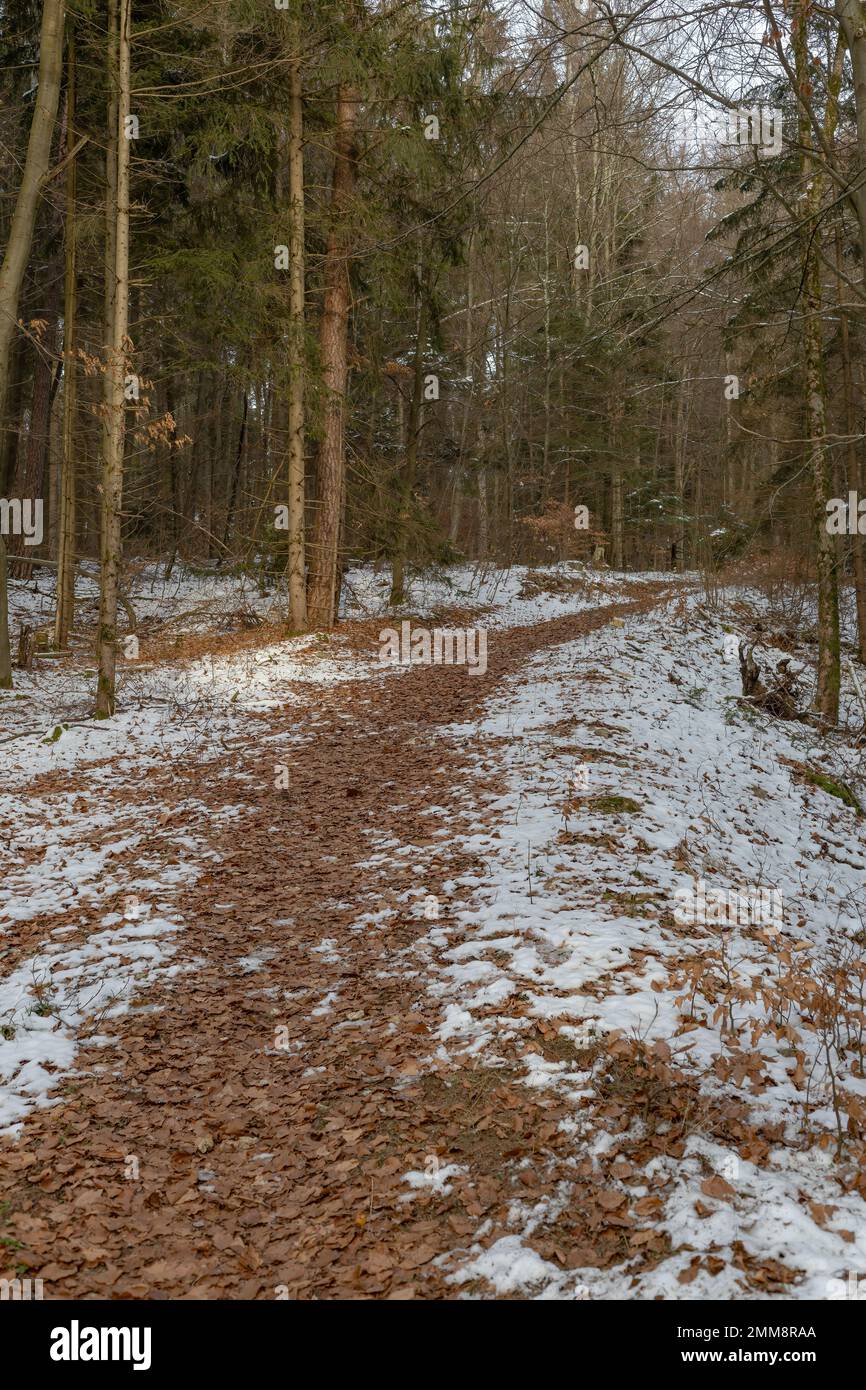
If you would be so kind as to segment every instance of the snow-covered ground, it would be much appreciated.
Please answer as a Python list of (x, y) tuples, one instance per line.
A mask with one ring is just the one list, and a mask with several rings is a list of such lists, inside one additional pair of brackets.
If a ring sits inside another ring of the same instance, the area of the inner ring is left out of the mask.
[[(272, 583), (265, 594), (252, 576), (222, 574), (218, 571), (197, 571), (178, 565), (166, 579), (163, 567), (144, 561), (128, 563), (124, 578), (125, 592), (141, 625), (145, 630), (158, 624), (169, 624), (178, 632), (227, 630), (231, 616), (245, 615), (263, 620), (277, 620), (287, 605), (282, 587)], [(10, 586), (10, 628), (14, 634), (25, 621), (35, 628), (51, 626), (54, 616), (54, 573), (44, 569), (35, 571), (30, 582), (13, 581)], [(98, 567), (90, 561), (80, 564), (76, 580), (76, 629), (84, 630), (95, 626), (98, 613)]]
[[(218, 824), (244, 814), (236, 788), (250, 775), (232, 764), (231, 749), (250, 735), (249, 720), (256, 712), (303, 703), (293, 685), (313, 681), (321, 686), (352, 677), (364, 666), (339, 643), (314, 635), (166, 664), (123, 662), (118, 683), (118, 713), (107, 722), (92, 719), (95, 677), (88, 652), (61, 659), (37, 655), (33, 671), (15, 671), (13, 691), (0, 691), (0, 747), (4, 773), (0, 801), (0, 1086), (0, 1130), (16, 1126), (33, 1105), (45, 1103), (59, 1076), (72, 1070), (80, 1036), (97, 1037), (99, 1021), (127, 1008), (135, 991), (178, 968), (172, 961), (183, 922), (176, 905), (179, 889), (192, 885), (215, 856), (207, 841)], [(151, 596), (153, 622), (173, 623), (178, 632), (221, 632), (238, 611), (271, 618), (274, 599), (254, 601), (244, 582), (179, 575), (167, 585), (146, 571), (132, 591), (137, 612)], [(206, 777), (224, 787), (221, 808), (192, 799), (166, 804), (165, 785), (152, 779), (181, 759), (194, 759)], [(42, 575), (34, 584), (11, 585), (13, 633), (21, 622), (48, 624), (54, 609), (52, 583)], [(83, 620), (96, 599), (92, 578), (85, 571), (76, 590)], [(269, 742), (288, 747), (305, 737), (288, 721), (284, 733), (267, 735)], [(26, 950), (15, 951), (26, 927)]]
[(341, 613), (348, 618), (390, 617), (404, 615), (429, 616), (455, 609), (478, 613), (479, 622), (492, 630), (530, 625), (618, 600), (625, 584), (638, 586), (667, 577), (656, 573), (625, 575), (585, 568), (580, 562), (565, 562), (538, 570), (520, 564), (504, 570), (485, 565), (462, 564), (428, 574), (413, 575), (408, 582), (406, 603), (396, 610), (389, 607), (391, 580), (388, 568), (378, 572), (369, 567), (351, 569), (345, 574)]
[[(775, 721), (741, 706), (738, 663), (726, 657), (724, 628), (694, 595), (541, 654), (495, 696), (482, 722), (450, 729), (461, 744), (480, 734), (484, 767), (507, 770), (510, 790), (493, 804), (495, 832), (475, 835), (464, 848), (486, 862), (486, 874), (423, 887), (452, 903), (419, 947), (442, 1005), (440, 1060), (469, 1056), (491, 1066), (539, 1020), (557, 1020), (560, 1034), (584, 1051), (606, 1038), (598, 1059), (581, 1066), (525, 1051), (525, 1082), (571, 1098), (576, 1161), (604, 1153), (613, 1141), (587, 1106), (615, 1039), (636, 1041), (698, 1083), (708, 1099), (738, 1098), (761, 1135), (750, 1159), (693, 1123), (681, 1159), (654, 1158), (629, 1196), (664, 1195), (664, 1209), (652, 1225), (669, 1233), (674, 1253), (635, 1281), (630, 1260), (609, 1274), (592, 1268), (565, 1272), (542, 1259), (524, 1242), (555, 1210), (514, 1211), (515, 1234), (485, 1250), (483, 1238), (453, 1256), (455, 1282), (484, 1277), (501, 1293), (519, 1290), (541, 1297), (751, 1298), (733, 1256), (774, 1259), (800, 1272), (793, 1296), (827, 1297), (828, 1281), (866, 1270), (866, 1207), (854, 1183), (859, 1146), (835, 1162), (834, 1087), (844, 1129), (866, 1113), (862, 998), (866, 967), (866, 819), (798, 772), (805, 764), (847, 781), (866, 805), (866, 759), (852, 741), (820, 739), (808, 725)], [(842, 971), (853, 994), (828, 1028), (822, 1029), (815, 982), (840, 981)], [(764, 888), (781, 912), (753, 925), (739, 900)], [(733, 908), (693, 924), (685, 908), (702, 882), (705, 898)]]
[[(575, 1060), (548, 1061), (537, 1049), (523, 1049), (524, 1082), (569, 1100), (575, 1159), (599, 1161), (614, 1142), (595, 1105), (607, 1058), (621, 1045), (696, 1083), (707, 1104), (740, 1104), (747, 1136), (735, 1147), (692, 1116), (680, 1158), (659, 1153), (627, 1185), (630, 1198), (661, 1198), (654, 1226), (668, 1234), (672, 1253), (636, 1276), (628, 1260), (614, 1271), (559, 1269), (527, 1244), (536, 1227), (556, 1220), (556, 1200), (531, 1212), (515, 1203), (513, 1234), (487, 1248), (484, 1229), (447, 1259), (456, 1290), (480, 1277), (498, 1291), (553, 1297), (734, 1298), (747, 1296), (741, 1260), (771, 1257), (799, 1274), (782, 1296), (826, 1297), (828, 1281), (866, 1270), (866, 1213), (851, 1162), (866, 1101), (857, 1001), (841, 1000), (829, 1024), (818, 1005), (828, 981), (856, 981), (866, 956), (866, 820), (820, 784), (820, 773), (848, 785), (866, 806), (866, 766), (854, 732), (863, 723), (850, 673), (845, 671), (844, 721), (851, 732), (823, 739), (807, 724), (783, 723), (742, 707), (738, 666), (725, 647), (745, 598), (758, 614), (770, 612), (761, 594), (728, 593), (713, 613), (693, 588), (666, 606), (541, 653), (489, 701), (481, 720), (449, 731), (456, 740), (480, 737), (485, 768), (506, 774), (509, 792), (491, 804), (497, 833), (480, 830), (463, 848), (486, 861), (486, 874), (419, 888), (452, 901), (418, 946), (419, 962), (442, 1009), (438, 1058), (498, 1060), (541, 1020), (574, 1044)], [(0, 699), (4, 778), (0, 801), (0, 970), (27, 928), (26, 947), (0, 982), (0, 1128), (16, 1124), (74, 1064), (77, 1036), (98, 1036), (100, 1018), (127, 1006), (135, 987), (168, 969), (182, 924), (175, 897), (210, 862), (205, 825), (214, 808), (191, 803), (169, 808), (147, 777), (181, 757), (195, 757), (226, 781), (221, 817), (239, 819), (228, 755), (257, 713), (301, 702), (293, 684), (400, 674), (349, 648), (338, 633), (123, 669), (118, 715), (106, 723), (91, 720), (93, 667), (41, 657)], [(415, 578), (404, 613), (433, 617), (450, 609), (469, 610), (490, 630), (527, 625), (617, 600), (624, 586), (660, 576), (612, 576), (563, 565), (542, 572), (457, 569), (428, 582)], [(194, 634), (229, 630), (239, 611), (272, 622), (284, 612), (284, 597), (236, 581), (178, 573), (168, 585), (143, 569), (129, 593), (141, 622)], [(696, 885), (745, 900), (763, 890), (782, 915), (768, 922), (682, 920)], [(343, 608), (347, 617), (387, 617), (388, 574), (359, 569), (348, 574)], [(53, 609), (49, 580), (12, 589), (13, 623), (48, 624)], [(811, 653), (764, 649), (762, 661), (790, 655), (796, 669)], [(84, 616), (93, 602), (92, 575), (81, 578)], [(287, 721), (286, 746), (312, 735)], [(848, 1147), (834, 1157), (837, 1112)], [(628, 1135), (640, 1147), (640, 1121), (632, 1118)], [(409, 1188), (423, 1190), (427, 1175), (413, 1174)]]

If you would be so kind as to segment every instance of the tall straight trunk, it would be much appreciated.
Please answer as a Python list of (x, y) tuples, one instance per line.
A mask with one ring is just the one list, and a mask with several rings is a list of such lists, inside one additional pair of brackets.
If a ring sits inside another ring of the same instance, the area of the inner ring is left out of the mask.
[(449, 539), (452, 546), (456, 546), (462, 517), (464, 496), (463, 485), (467, 441), (469, 432), (470, 415), (475, 405), (476, 382), (475, 373), (476, 355), (473, 351), (474, 307), (474, 229), (469, 234), (466, 256), (467, 264), (466, 313), (464, 331), (463, 354), (463, 375), (465, 380), (471, 380), (470, 389), (464, 392), (464, 396), (458, 455), (452, 471), (450, 509)]
[[(107, 31), (108, 43), (107, 60), (108, 102), (105, 168), (106, 195), (105, 202), (104, 249), (103, 346), (107, 357), (111, 350), (114, 322), (114, 304), (116, 284), (116, 237), (118, 118), (117, 24), (118, 20), (118, 0), (107, 0)], [(105, 381), (105, 400), (108, 405), (108, 376)], [(104, 438), (107, 430), (107, 414), (103, 426)]]
[(357, 176), (356, 130), (358, 99), (355, 89), (345, 83), (338, 91), (330, 225), (327, 237), (324, 270), (324, 295), (320, 334), (320, 345), (325, 393), (323, 432), (319, 451), (317, 503), (311, 547), (308, 593), (308, 622), (315, 627), (332, 627), (338, 598), (335, 594), (344, 465), (344, 415), (348, 373), (349, 257), (352, 230), (349, 223), (349, 207)]
[(676, 553), (677, 557), (676, 568), (678, 572), (684, 572), (686, 568), (686, 479), (685, 456), (688, 426), (688, 406), (685, 386), (681, 386), (677, 406), (675, 421), (674, 460), (674, 488), (679, 508), (677, 527)]
[[(34, 367), (29, 427), (24, 448), (19, 453), (13, 492), (15, 496), (44, 503), (44, 475), (49, 436), (51, 404), (53, 397), (54, 366), (53, 362), (58, 326), (56, 296), (52, 293), (53, 304), (45, 310), (47, 324)], [(26, 546), (22, 534), (11, 535), (7, 546), (10, 576), (17, 579), (30, 578), (34, 547)]]
[(0, 689), (8, 689), (12, 687), (12, 669), (9, 636), (6, 549), (2, 531), (0, 531)]
[(24, 335), (17, 335), (12, 342), (8, 367), (4, 422), (8, 422), (8, 428), (0, 428), (0, 495), (8, 495), (13, 483), (19, 440), (19, 423), (22, 418), (26, 375), (24, 359)]
[(242, 416), (231, 483), (231, 490), (228, 502), (223, 541), (226, 548), (228, 547), (233, 524), (243, 465), (248, 422), (249, 406), (249, 390), (244, 386)]
[(290, 627), (298, 631), (306, 626), (305, 483), (305, 429), (304, 406), (305, 366), (305, 207), (303, 150), (303, 105), (302, 80), (299, 67), (293, 63), (290, 69), (288, 156), (289, 182), (289, 245), (290, 278), (289, 295), (291, 371), (288, 406), (288, 589)]
[(421, 264), (416, 267), (415, 282), (416, 301), (415, 332), (415, 348), (413, 378), (406, 433), (404, 464), (398, 484), (397, 515), (397, 534), (392, 566), (391, 605), (399, 605), (405, 601), (405, 569), (408, 550), (411, 501), (417, 470), (418, 445), (421, 426), (424, 352), (426, 344), (426, 294), (421, 282)]
[(67, 648), (74, 619), (74, 603), (76, 524), (76, 481), (75, 426), (77, 407), (77, 370), (75, 356), (75, 325), (77, 308), (76, 185), (76, 160), (71, 154), (75, 141), (76, 60), (74, 27), (70, 20), (67, 48), (67, 152), (70, 157), (66, 177), (64, 320), (63, 412), (58, 527), (57, 570), (54, 645), (60, 649)]
[[(127, 345), (129, 278), (129, 189), (130, 141), (126, 133), (130, 102), (130, 60), (131, 0), (118, 0), (116, 43), (117, 100), (114, 262), (112, 328), (107, 367), (106, 426), (102, 472), (100, 605), (98, 635), (97, 717), (106, 717), (114, 713), (116, 698), (116, 659), (118, 595), (121, 558), (121, 524), (125, 430), (124, 388)], [(114, 47), (113, 34), (109, 36), (110, 49)]]
[(449, 539), (451, 545), (456, 547), (462, 518), (464, 493), (461, 484), (461, 476), (455, 465), (450, 500)]
[[(826, 444), (827, 413), (823, 355), (823, 337), (821, 264), (818, 253), (819, 223), (824, 181), (810, 153), (812, 137), (808, 116), (802, 111), (799, 122), (799, 140), (801, 148), (801, 178), (806, 197), (801, 236), (803, 268), (804, 395), (808, 456), (812, 475), (817, 552), (816, 557), (818, 601), (818, 669), (814, 708), (825, 720), (838, 722), (840, 682), (840, 641), (836, 542), (827, 527), (827, 505), (833, 488)], [(808, 35), (809, 0), (800, 0), (792, 32), (797, 82), (805, 99), (810, 90)]]
[[(101, 458), (103, 467), (111, 447), (110, 428), (112, 385), (110, 376), (116, 288), (117, 186), (118, 100), (117, 36), (118, 26), (118, 0), (107, 0), (106, 11), (106, 73), (108, 96), (105, 154), (105, 181), (102, 345), (104, 357)], [(104, 497), (98, 508), (98, 521), (100, 554), (102, 545), (101, 531), (104, 502)], [(101, 632), (97, 629), (96, 652), (98, 661), (101, 647)]]
[(624, 523), (622, 450), (623, 446), (623, 413), (621, 387), (619, 383), (615, 383), (614, 388), (615, 396), (610, 400), (609, 417), (611, 424), (611, 449), (613, 454), (610, 487), (611, 547), (611, 565), (614, 570), (621, 571), (624, 567)]
[(615, 463), (613, 469), (611, 480), (611, 558), (612, 568), (617, 571), (622, 571), (624, 567), (624, 517), (623, 494), (623, 475), (620, 463)]
[[(837, 281), (837, 295), (840, 306), (840, 334), (845, 427), (848, 438), (846, 445), (846, 464), (847, 488), (862, 497), (866, 491), (866, 473), (855, 439), (857, 432), (849, 322), (847, 314), (842, 305), (843, 295), (841, 277)], [(850, 537), (856, 602), (858, 637), (858, 655), (861, 662), (866, 662), (866, 538), (858, 532)], [(837, 228), (836, 235), (836, 267), (841, 267), (841, 239)]]
[(216, 503), (216, 492), (223, 452), (224, 424), (231, 395), (231, 387), (227, 374), (220, 374), (219, 387), (214, 404), (213, 425), (208, 476), (208, 517), (207, 560), (223, 555), (216, 532), (218, 521), (218, 513)]
[[(478, 558), (483, 561), (487, 559), (489, 550), (489, 511), (488, 488), (488, 470), (483, 458), (479, 461), (478, 484)], [(486, 432), (482, 429), (479, 434), (479, 441), (483, 447), (486, 443)]]
[(547, 499), (549, 482), (549, 465), (551, 426), (551, 316), (549, 204), (546, 199), (544, 207), (544, 270), (543, 291), (544, 313), (544, 388), (543, 392), (544, 426), (542, 451), (541, 504), (543, 508)]
[(866, 8), (861, 0), (835, 0), (835, 13), (847, 45), (851, 61), (853, 77), (853, 89), (857, 134), (857, 157), (858, 173), (851, 183), (851, 199), (857, 216), (862, 260), (866, 266)]
[(586, 308), (585, 313), (587, 322), (591, 322), (593, 318), (594, 299), (595, 293), (598, 238), (596, 234), (597, 230), (598, 185), (600, 158), (598, 139), (599, 126), (598, 119), (598, 111), (596, 106), (595, 116), (596, 126), (592, 139), (592, 171), (590, 195), (589, 220), (588, 232), (586, 242), (590, 249), (587, 272), (586, 297)]
[[(574, 262), (577, 247), (582, 243), (581, 227), (580, 143), (578, 133), (580, 121), (580, 86), (575, 80), (572, 85), (569, 107), (569, 140), (572, 169), (573, 197), (572, 220), (572, 273), (575, 307), (580, 307), (581, 272)], [(570, 82), (573, 77), (572, 64), (576, 65), (576, 55), (569, 53), (566, 58), (566, 77)]]
[[(501, 435), (503, 439), (506, 465), (505, 474), (505, 518), (507, 533), (507, 566), (511, 566), (513, 559), (513, 511), (514, 439), (510, 423), (513, 411), (512, 405), (509, 357), (509, 344), (511, 337), (511, 281), (509, 273), (504, 290), (504, 298), (499, 327), (499, 362), (498, 371), (502, 384), (500, 395), (501, 415)], [(568, 485), (568, 476), (566, 472), (566, 488)]]
[[(65, 0), (44, 0), (40, 33), (40, 52), (38, 85), (23, 172), (9, 233), (9, 238), (0, 273), (0, 426), (5, 427), (5, 409), (12, 343), (16, 330), (20, 295), (30, 251), (41, 186), (49, 170), (52, 137), (56, 119), (61, 85)], [(0, 534), (0, 688), (11, 688), (11, 654), (9, 649), (5, 542)]]

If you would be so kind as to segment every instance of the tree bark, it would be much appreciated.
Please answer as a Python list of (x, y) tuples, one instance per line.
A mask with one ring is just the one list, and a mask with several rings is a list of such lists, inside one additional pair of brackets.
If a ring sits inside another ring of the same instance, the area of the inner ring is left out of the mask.
[[(806, 428), (810, 469), (812, 473), (817, 552), (816, 559), (818, 600), (818, 670), (814, 710), (831, 723), (838, 722), (840, 682), (840, 642), (836, 544), (827, 527), (827, 503), (831, 495), (831, 477), (826, 445), (827, 414), (823, 356), (822, 290), (820, 261), (816, 244), (824, 181), (810, 154), (812, 136), (807, 114), (800, 112), (801, 174), (805, 206), (801, 238), (803, 249), (803, 319)], [(792, 35), (798, 84), (805, 94), (809, 84), (808, 22), (809, 0), (801, 0)]]
[(857, 132), (857, 161), (859, 168), (850, 192), (858, 220), (862, 261), (866, 266), (866, 10), (861, 0), (835, 0), (835, 12), (845, 39), (851, 59), (853, 78), (853, 87)]
[(426, 344), (426, 314), (427, 300), (425, 287), (421, 284), (421, 267), (419, 262), (415, 274), (416, 314), (415, 319), (415, 348), (412, 389), (407, 422), (404, 465), (398, 483), (396, 544), (392, 564), (391, 606), (405, 602), (405, 569), (408, 550), (411, 501), (417, 470), (418, 445), (421, 426), (424, 352)]
[(8, 615), (7, 572), (5, 539), (0, 531), (0, 689), (12, 689), (12, 673), (11, 654), (9, 638)]
[(344, 417), (348, 370), (349, 258), (350, 233), (349, 206), (357, 176), (356, 130), (358, 99), (355, 89), (344, 83), (338, 92), (330, 226), (327, 238), (324, 271), (324, 297), (320, 336), (320, 344), (325, 398), (323, 431), (318, 460), (317, 507), (310, 550), (310, 571), (307, 597), (308, 621), (312, 627), (332, 627), (338, 598), (335, 594), (344, 465)]
[[(75, 325), (77, 308), (76, 185), (76, 160), (72, 157), (67, 168), (66, 183), (64, 316), (64, 363), (62, 440), (58, 526), (57, 570), (54, 642), (58, 649), (67, 648), (74, 619), (74, 603), (76, 527), (76, 481), (75, 426), (77, 407), (77, 366), (75, 358)], [(75, 142), (74, 128), (76, 88), (76, 65), (74, 28), (70, 20), (67, 54), (67, 150), (71, 153)]]
[(293, 64), (290, 70), (289, 133), (288, 148), (290, 235), (289, 259), (290, 263), (289, 310), (290, 318), (290, 379), (288, 409), (288, 576), (289, 623), (292, 629), (301, 631), (306, 625), (305, 486), (305, 421), (304, 417), (305, 353), (305, 204), (304, 181), (302, 79), (298, 66)]
[(228, 548), (233, 523), (243, 464), (249, 411), (249, 390), (244, 386), (242, 417), (237, 446), (235, 462), (232, 478), (231, 489), (228, 505), (223, 539), (224, 547)]
[[(51, 290), (51, 304), (45, 307), (42, 317), (46, 325), (37, 349), (33, 377), (29, 426), (23, 449), (19, 449), (13, 495), (17, 497), (45, 503), (44, 478), (49, 439), (51, 406), (53, 401), (54, 365), (58, 326), (58, 312), (57, 295)], [(11, 535), (7, 544), (10, 577), (23, 580), (31, 576), (33, 555), (37, 547), (26, 546), (23, 534)]]
[[(116, 35), (117, 98), (114, 259), (113, 274), (106, 287), (113, 290), (112, 329), (106, 373), (106, 424), (102, 473), (100, 603), (98, 637), (97, 718), (113, 715), (116, 699), (117, 612), (122, 540), (121, 527), (125, 430), (124, 387), (127, 348), (129, 277), (129, 185), (130, 143), (125, 129), (130, 103), (130, 58), (131, 0), (118, 0), (118, 21)], [(110, 34), (110, 48), (115, 47)]]
[[(30, 251), (41, 185), (49, 170), (52, 138), (57, 112), (61, 85), (65, 0), (44, 0), (40, 36), (39, 81), (22, 177), (10, 228), (8, 243), (0, 272), (0, 422), (5, 422), (5, 408), (12, 342), (16, 331), (19, 298)], [(0, 536), (0, 688), (11, 688), (11, 654), (9, 649), (5, 542)]]

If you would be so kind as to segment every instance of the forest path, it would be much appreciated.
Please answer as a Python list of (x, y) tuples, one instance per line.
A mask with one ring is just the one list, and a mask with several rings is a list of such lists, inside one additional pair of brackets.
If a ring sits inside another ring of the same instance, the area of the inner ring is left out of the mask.
[[(185, 972), (142, 991), (131, 1010), (102, 1027), (109, 1046), (83, 1044), (62, 1102), (30, 1114), (17, 1141), (0, 1140), (4, 1196), (10, 1203), (1, 1230), (12, 1266), (42, 1280), (50, 1297), (450, 1297), (457, 1291), (437, 1261), (487, 1223), (489, 1231), (506, 1233), (509, 1203), (551, 1196), (570, 1156), (568, 1136), (558, 1128), (566, 1106), (519, 1083), (509, 1066), (454, 1066), (434, 1037), (442, 1015), (413, 946), (433, 925), (418, 912), (425, 893), (437, 895), (442, 920), (454, 904), (453, 880), (486, 867), (464, 842), (484, 815), (501, 773), (484, 770), (482, 740), (459, 741), (440, 727), (478, 717), (487, 698), (539, 650), (590, 633), (616, 616), (646, 612), (672, 591), (663, 583), (636, 587), (637, 599), (491, 635), (485, 675), (462, 667), (422, 667), (316, 691), (290, 755), (275, 742), (297, 709), (260, 717), (230, 757), (248, 798), (240, 824), (214, 829), (212, 846), (222, 858), (177, 900), (183, 923), (176, 961)], [(216, 807), (232, 790), (190, 760), (162, 768), (156, 779), (172, 801), (193, 796)], [(567, 1265), (590, 1263), (595, 1238), (582, 1221), (579, 1185), (560, 1223)], [(352, 639), (370, 650), (378, 624), (353, 625)], [(600, 1264), (614, 1259), (617, 1236), (608, 1229), (596, 1254)], [(275, 788), (275, 762), (289, 765), (289, 790)], [(459, 1163), (464, 1175), (447, 1181), (448, 1164)]]

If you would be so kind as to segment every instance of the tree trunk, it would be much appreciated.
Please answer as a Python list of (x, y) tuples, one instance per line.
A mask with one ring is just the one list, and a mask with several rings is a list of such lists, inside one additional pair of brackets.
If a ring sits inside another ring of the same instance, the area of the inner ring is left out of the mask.
[(615, 463), (613, 469), (611, 480), (611, 562), (613, 570), (620, 571), (624, 570), (624, 518), (623, 495), (623, 478), (622, 469), (619, 463)]
[[(817, 548), (818, 628), (818, 670), (814, 708), (823, 718), (833, 723), (838, 721), (840, 681), (840, 642), (836, 544), (827, 527), (827, 504), (832, 491), (826, 444), (827, 416), (823, 356), (822, 297), (821, 270), (817, 242), (824, 181), (810, 154), (812, 134), (807, 114), (800, 113), (801, 174), (805, 206), (801, 238), (803, 250), (803, 311), (805, 408), (809, 463), (812, 475)], [(807, 34), (809, 0), (801, 0), (792, 34), (798, 85), (805, 94), (809, 89), (810, 76)]]
[(306, 625), (305, 486), (305, 422), (304, 417), (305, 351), (305, 203), (304, 182), (302, 81), (298, 65), (290, 68), (289, 137), (288, 151), (290, 230), (290, 380), (288, 410), (288, 570), (289, 623), (292, 629), (301, 631)]
[[(77, 367), (75, 359), (75, 324), (77, 308), (76, 203), (76, 160), (72, 157), (67, 168), (66, 183), (64, 317), (64, 362), (62, 443), (58, 529), (56, 600), (54, 635), (55, 646), (60, 649), (67, 648), (74, 619), (74, 603), (76, 527), (76, 482), (75, 427), (77, 404)], [(70, 20), (67, 59), (67, 151), (72, 151), (75, 141), (74, 131), (76, 82), (74, 26)]]
[(228, 505), (223, 539), (224, 547), (228, 548), (233, 523), (243, 464), (249, 409), (249, 390), (244, 386), (242, 417), (238, 440), (234, 470), (232, 476), (231, 490)]
[[(61, 82), (65, 0), (44, 0), (40, 36), (40, 54), (38, 87), (22, 177), (10, 228), (8, 243), (0, 272), (0, 422), (4, 421), (12, 341), (16, 329), (20, 294), (29, 255), (42, 182), (49, 171), (52, 136), (57, 114)], [(9, 651), (5, 543), (0, 536), (0, 688), (11, 687), (11, 655)]]
[[(56, 294), (51, 291), (52, 304), (43, 311), (46, 325), (37, 354), (34, 368), (29, 427), (23, 451), (19, 450), (18, 465), (13, 487), (13, 495), (22, 499), (31, 499), (44, 505), (44, 477), (49, 438), (51, 405), (53, 400), (54, 368), (53, 360), (56, 346), (58, 324)], [(26, 546), (23, 533), (10, 536), (7, 546), (10, 576), (17, 579), (28, 579), (32, 571), (32, 558), (36, 547)]]
[(349, 249), (350, 242), (349, 205), (356, 181), (356, 128), (358, 99), (355, 89), (344, 84), (338, 92), (330, 226), (327, 238), (324, 271), (324, 295), (320, 340), (325, 398), (323, 429), (318, 462), (317, 505), (311, 547), (308, 599), (308, 622), (315, 627), (333, 626), (337, 597), (335, 593), (344, 464), (344, 413), (348, 373)]
[(686, 479), (685, 458), (688, 418), (686, 388), (681, 385), (676, 409), (674, 449), (674, 487), (679, 509), (675, 547), (676, 561), (674, 568), (679, 572), (684, 572), (686, 568)]
[[(107, 0), (107, 32), (108, 36), (107, 75), (109, 98), (108, 104), (105, 167), (106, 194), (105, 209), (104, 246), (103, 348), (107, 359), (111, 349), (114, 321), (114, 301), (116, 285), (116, 237), (118, 117), (117, 94), (117, 40), (118, 0)], [(107, 432), (107, 416), (103, 424), (103, 433)], [(106, 380), (106, 406), (108, 401)]]
[(412, 494), (416, 478), (419, 435), (421, 427), (424, 353), (426, 344), (426, 291), (421, 282), (421, 267), (419, 263), (415, 273), (416, 312), (415, 319), (415, 348), (412, 389), (408, 415), (405, 445), (405, 461), (398, 484), (397, 513), (397, 533), (392, 567), (391, 606), (405, 603), (405, 571), (408, 549)]
[(109, 34), (109, 49), (116, 51), (117, 90), (116, 109), (116, 156), (114, 268), (106, 290), (113, 293), (112, 328), (106, 372), (106, 426), (102, 472), (100, 601), (98, 639), (97, 718), (113, 715), (116, 699), (116, 673), (117, 613), (122, 540), (121, 527), (125, 430), (124, 393), (128, 321), (129, 268), (129, 187), (130, 141), (126, 134), (130, 100), (130, 56), (131, 0), (118, 0), (118, 20), (116, 34)]
[(4, 536), (0, 530), (0, 689), (11, 689), (13, 684), (12, 677), (11, 653), (9, 638), (6, 551)]
[(857, 155), (858, 173), (850, 179), (851, 197), (858, 221), (862, 262), (866, 265), (866, 12), (860, 0), (835, 0), (835, 12), (846, 41), (851, 60), (853, 76), (853, 89), (857, 131)]

